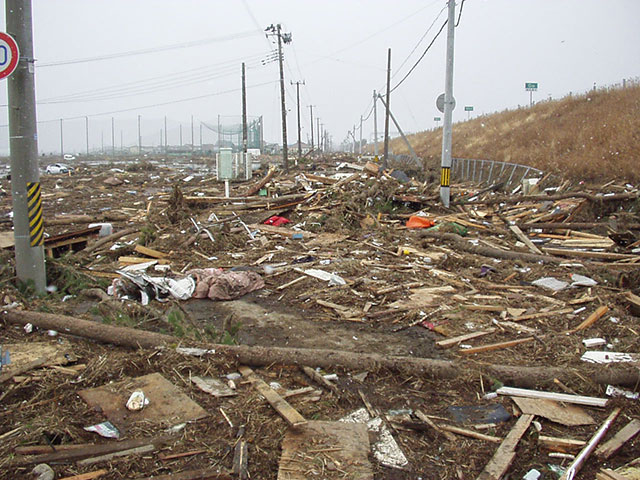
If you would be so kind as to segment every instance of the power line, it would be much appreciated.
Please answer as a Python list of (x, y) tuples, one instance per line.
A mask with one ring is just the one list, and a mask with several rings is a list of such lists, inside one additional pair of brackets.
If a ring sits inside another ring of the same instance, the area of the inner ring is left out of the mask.
[[(241, 87), (213, 93), (190, 97), (164, 102), (110, 111), (91, 114), (87, 114), (64, 118), (61, 120), (72, 120), (83, 119), (86, 117), (100, 117), (120, 113), (140, 110), (173, 104), (180, 103), (233, 93), (241, 91)], [(255, 88), (279, 82), (277, 81), (269, 81), (261, 83), (247, 86), (247, 88)], [(53, 119), (49, 120), (38, 121), (39, 124), (51, 123), (60, 121), (60, 119)], [(9, 125), (0, 125), (0, 128), (5, 128)]]
[(156, 47), (130, 51), (108, 54), (99, 56), (68, 60), (39, 63), (37, 66), (41, 68), (100, 61), (123, 57), (140, 55), (165, 51), (183, 48), (188, 48), (206, 44), (243, 38), (254, 35), (258, 33), (262, 34), (262, 29), (254, 30), (218, 37), (211, 38)]

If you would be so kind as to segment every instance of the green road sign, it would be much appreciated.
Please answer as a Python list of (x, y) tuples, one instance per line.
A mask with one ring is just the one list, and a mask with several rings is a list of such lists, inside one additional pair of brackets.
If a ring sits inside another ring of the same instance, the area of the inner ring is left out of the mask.
[(434, 121), (438, 122), (441, 121), (441, 117), (434, 117)]
[(526, 82), (525, 85), (525, 89), (528, 91), (536, 91), (538, 88), (538, 83), (536, 82)]
[(464, 111), (470, 112), (474, 110), (474, 107), (472, 106), (465, 106), (464, 109)]

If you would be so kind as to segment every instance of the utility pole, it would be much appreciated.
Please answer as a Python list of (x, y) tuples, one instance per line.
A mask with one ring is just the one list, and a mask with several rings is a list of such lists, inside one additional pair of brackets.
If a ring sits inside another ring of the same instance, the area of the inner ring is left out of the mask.
[(455, 0), (448, 0), (447, 42), (446, 66), (445, 85), (444, 118), (441, 167), (441, 178), (440, 199), (445, 207), (449, 207), (450, 201), (450, 174), (452, 162), (452, 114), (455, 103), (453, 95), (454, 38), (455, 18)]
[(295, 82), (291, 81), (291, 85), (296, 85), (297, 97), (297, 116), (298, 142), (297, 140), (298, 146), (298, 157), (296, 161), (297, 166), (299, 159), (300, 161), (302, 157), (301, 142), (301, 128), (300, 103), (300, 99), (299, 88), (301, 84), (305, 85), (304, 79), (302, 82), (298, 81)]
[(194, 149), (194, 119), (192, 114), (191, 116), (191, 149), (192, 153)]
[(111, 125), (112, 145), (112, 156), (115, 156), (115, 126), (114, 117), (112, 117), (111, 121)]
[(309, 105), (310, 111), (310, 123), (311, 129), (310, 127), (311, 135), (311, 151), (315, 150), (314, 143), (314, 133), (313, 114), (313, 105)]
[(89, 153), (89, 120), (88, 116), (85, 116), (85, 122), (86, 142), (86, 154), (88, 157)]
[(32, 20), (32, 7), (31, 0), (5, 0), (6, 31), (16, 40), (20, 50), (20, 55), (16, 69), (8, 79), (8, 99), (9, 135), (13, 216), (16, 267), (17, 278), (23, 283), (32, 282), (37, 292), (45, 293), (46, 285), (44, 254), (44, 225), (42, 215), (41, 195), (38, 162), (37, 128), (36, 115)]
[(167, 153), (168, 149), (168, 142), (167, 121), (167, 117), (165, 114), (164, 119), (164, 148), (165, 154)]
[(375, 90), (373, 92), (373, 112), (374, 118), (373, 116), (374, 124), (374, 154), (377, 158), (378, 154), (378, 145), (377, 140), (378, 142), (377, 120), (377, 100), (378, 96)]
[(163, 139), (163, 130), (164, 129), (160, 128), (160, 139), (159, 146), (161, 151), (163, 147), (164, 146)]
[(138, 115), (138, 154), (141, 155), (142, 153), (142, 146), (141, 127), (141, 115)]
[(60, 144), (61, 158), (64, 158), (64, 151), (63, 124), (63, 120), (62, 117), (59, 121), (60, 125)]
[(245, 163), (247, 160), (246, 156), (248, 148), (248, 136), (247, 115), (246, 92), (246, 79), (245, 64), (243, 61), (242, 66), (242, 122), (243, 128), (242, 147), (242, 151), (245, 155)]
[(320, 119), (319, 117), (315, 120), (317, 120), (317, 135), (318, 149), (321, 153), (322, 151), (321, 139), (320, 130)]
[(359, 146), (359, 153), (361, 156), (362, 152), (362, 134), (363, 118), (361, 114), (360, 119), (360, 127)]
[(291, 42), (291, 33), (282, 33), (280, 23), (275, 26), (272, 24), (265, 30), (272, 35), (277, 36), (278, 46), (278, 54), (280, 78), (281, 108), (282, 122), (283, 154), (283, 159), (284, 171), (288, 172), (289, 168), (286, 120), (285, 88), (283, 64), (283, 55), (282, 42), (286, 44)]
[(101, 154), (103, 155), (105, 154), (104, 145), (104, 132), (105, 131), (101, 130)]
[(199, 134), (200, 142), (200, 150), (202, 153), (203, 149), (203, 126), (201, 121), (199, 126), (200, 136)]
[(356, 125), (354, 125), (353, 128), (352, 139), (353, 137), (353, 145), (352, 150), (355, 155), (356, 151)]
[(179, 135), (179, 142), (181, 148), (183, 144), (182, 128), (182, 124), (180, 122)]
[(324, 153), (326, 147), (325, 138), (324, 124), (320, 123), (321, 129), (321, 140), (322, 138), (321, 145), (321, 149)]
[(388, 158), (389, 136), (389, 123), (390, 101), (390, 91), (391, 57), (391, 50), (389, 47), (388, 52), (387, 79), (386, 92), (386, 100), (385, 123), (384, 152), (384, 154), (382, 166), (382, 170), (386, 170), (388, 167)]

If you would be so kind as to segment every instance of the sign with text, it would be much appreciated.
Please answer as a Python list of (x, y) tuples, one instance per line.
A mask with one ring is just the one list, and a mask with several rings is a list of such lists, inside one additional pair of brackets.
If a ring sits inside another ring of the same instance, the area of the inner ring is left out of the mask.
[(525, 85), (525, 90), (528, 91), (537, 91), (538, 87), (538, 83), (536, 82), (526, 82)]
[(469, 112), (474, 111), (474, 107), (472, 106), (465, 106), (464, 108), (464, 112), (465, 111)]

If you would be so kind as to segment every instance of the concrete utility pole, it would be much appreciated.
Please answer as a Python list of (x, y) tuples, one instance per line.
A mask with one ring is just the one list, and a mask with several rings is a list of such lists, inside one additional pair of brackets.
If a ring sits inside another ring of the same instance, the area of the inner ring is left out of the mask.
[(374, 123), (374, 154), (377, 158), (378, 154), (378, 144), (377, 117), (377, 102), (378, 96), (375, 90), (373, 92), (373, 115), (374, 115), (373, 119)]
[(40, 183), (39, 179), (34, 66), (31, 0), (6, 0), (5, 5), (6, 31), (16, 40), (20, 50), (20, 56), (17, 68), (8, 79), (8, 99), (9, 135), (13, 216), (16, 268), (17, 279), (22, 282), (32, 282), (37, 292), (42, 293), (46, 291), (46, 281), (44, 255), (44, 226), (42, 212)]
[(384, 154), (382, 166), (382, 170), (386, 170), (388, 167), (388, 158), (389, 136), (389, 123), (390, 101), (390, 87), (391, 65), (391, 50), (389, 47), (388, 52), (387, 81), (386, 90), (386, 99), (385, 126), (384, 149)]
[[(390, 117), (397, 129), (408, 148), (409, 151), (412, 156), (417, 159), (418, 158), (413, 148), (407, 138), (398, 122), (394, 116), (390, 109), (388, 109), (388, 113)], [(383, 104), (387, 109), (387, 105), (382, 96), (378, 97)]]
[(362, 154), (362, 134), (363, 118), (361, 114), (360, 119), (360, 126), (359, 145), (359, 154)]
[(179, 142), (181, 148), (183, 145), (182, 127), (182, 125), (180, 122), (179, 129)]
[(168, 150), (168, 144), (167, 125), (167, 117), (165, 114), (164, 119), (164, 150), (166, 154)]
[(191, 116), (191, 149), (192, 153), (194, 149), (194, 119), (192, 114)]
[(246, 155), (248, 148), (248, 136), (247, 115), (246, 92), (246, 81), (245, 64), (243, 61), (242, 66), (242, 122), (243, 128), (242, 147), (242, 151), (245, 155), (245, 162), (246, 160)]
[(88, 157), (89, 153), (89, 120), (88, 116), (85, 116), (85, 122), (86, 142), (86, 154)]
[(313, 114), (313, 105), (309, 105), (310, 111), (310, 123), (311, 129), (310, 127), (311, 137), (311, 148), (312, 152), (315, 149), (314, 144), (314, 133)]
[(63, 159), (64, 155), (64, 144), (63, 125), (63, 121), (62, 117), (59, 121), (60, 125), (60, 148), (61, 156)]
[(291, 33), (282, 33), (281, 24), (274, 25), (272, 24), (265, 30), (270, 33), (266, 35), (277, 35), (279, 68), (280, 78), (281, 110), (282, 119), (283, 159), (284, 172), (288, 172), (289, 168), (288, 157), (287, 130), (286, 119), (285, 88), (283, 62), (283, 55), (282, 42), (286, 44), (291, 42)]
[(452, 114), (455, 103), (453, 95), (453, 77), (454, 55), (455, 4), (455, 0), (448, 0), (447, 42), (445, 89), (444, 114), (443, 138), (442, 142), (441, 179), (440, 197), (442, 202), (445, 207), (449, 207), (450, 201), (450, 176), (452, 161)]
[(111, 126), (112, 146), (112, 156), (116, 155), (115, 154), (115, 126), (114, 117), (112, 117), (111, 122)]
[(322, 148), (320, 132), (320, 119), (319, 117), (315, 120), (317, 120), (317, 137), (318, 149), (321, 153), (322, 152)]
[(142, 153), (142, 146), (141, 127), (141, 115), (138, 115), (138, 154), (141, 155)]
[(301, 138), (301, 130), (300, 101), (299, 88), (301, 84), (305, 85), (304, 79), (301, 83), (301, 81), (291, 82), (292, 85), (296, 84), (297, 98), (297, 121), (298, 135), (297, 139), (298, 149), (298, 157), (296, 161), (296, 166), (298, 163), (298, 161), (302, 159)]
[(203, 149), (203, 126), (201, 121), (199, 127), (200, 150), (202, 153)]

